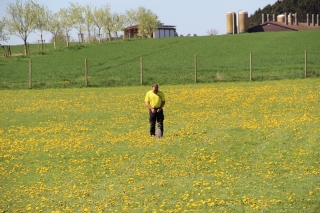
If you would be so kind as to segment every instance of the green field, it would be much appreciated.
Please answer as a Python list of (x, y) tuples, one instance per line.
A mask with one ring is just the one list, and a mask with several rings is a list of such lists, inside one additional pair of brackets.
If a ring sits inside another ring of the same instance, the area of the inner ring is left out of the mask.
[[(265, 33), (257, 33), (233, 35), (190, 37), (181, 37), (158, 39), (137, 39), (108, 42), (100, 44), (94, 43), (72, 43), (68, 49), (63, 43), (59, 44), (57, 50), (53, 50), (53, 44), (46, 44), (46, 51), (38, 51), (38, 44), (30, 44), (31, 56), (18, 56), (6, 58), (0, 58), (0, 89), (29, 89), (29, 62), (32, 58), (33, 88), (79, 88), (85, 86), (85, 57), (88, 61), (89, 87), (125, 86), (140, 85), (140, 58), (143, 57), (143, 85), (150, 85), (155, 82), (163, 85), (186, 84), (195, 83), (194, 57), (197, 56), (197, 81), (201, 83), (245, 81), (250, 81), (250, 53), (252, 53), (252, 81), (305, 78), (305, 51), (307, 51), (307, 78), (320, 77), (320, 63), (319, 59), (320, 51), (319, 44), (320, 30), (310, 30), (308, 31)], [(12, 54), (23, 53), (23, 46), (12, 46)]]
[[(320, 152), (319, 80), (315, 78), (290, 80), (255, 82), (237, 82), (177, 85), (160, 85), (167, 98), (165, 109), (165, 137), (160, 139), (150, 138), (148, 134), (148, 114), (143, 99), (150, 86), (113, 87), (107, 88), (77, 88), (34, 90), (1, 90), (0, 117), (0, 212), (289, 212), (320, 212)], [(116, 44), (95, 45), (101, 48)], [(85, 50), (74, 50), (77, 54)], [(193, 41), (192, 37), (184, 41)], [(27, 60), (21, 56), (20, 61)], [(53, 56), (60, 57), (56, 52)], [(223, 39), (218, 37), (209, 39)], [(39, 57), (45, 60), (45, 56)]]

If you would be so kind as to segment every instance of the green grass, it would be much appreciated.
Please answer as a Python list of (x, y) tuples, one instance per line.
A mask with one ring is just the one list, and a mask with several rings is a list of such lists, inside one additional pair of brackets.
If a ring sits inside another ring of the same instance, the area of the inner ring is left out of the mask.
[[(223, 81), (249, 81), (249, 56), (252, 52), (253, 64), (253, 80), (257, 81), (281, 79), (304, 78), (305, 49), (308, 51), (308, 77), (316, 77), (320, 75), (319, 49), (318, 40), (320, 33), (318, 29), (308, 31), (267, 33), (258, 33), (235, 35), (192, 37), (181, 37), (158, 39), (141, 39), (109, 42), (100, 44), (95, 43), (87, 44), (72, 43), (70, 48), (66, 48), (64, 43), (58, 44), (58, 49), (53, 51), (53, 44), (46, 44), (46, 51), (38, 51), (38, 44), (30, 44), (31, 55), (5, 58), (0, 58), (0, 89), (11, 89), (28, 88), (29, 76), (29, 60), (32, 59), (33, 67), (33, 88), (42, 88), (84, 87), (85, 83), (84, 78), (85, 73), (84, 58), (88, 58), (89, 68), (89, 86), (94, 87), (140, 85), (140, 57), (143, 57), (143, 85), (149, 85), (155, 82), (162, 84), (188, 84), (194, 82), (194, 56), (197, 55), (198, 68), (197, 73), (197, 81), (204, 83)], [(23, 52), (23, 46), (12, 46), (12, 54)]]
[(165, 92), (167, 99), (165, 110), (165, 136), (161, 140), (148, 137), (148, 113), (143, 101), (145, 93), (149, 90), (149, 86), (114, 87), (108, 88), (85, 88), (33, 90), (1, 90), (0, 115), (0, 212), (193, 212), (318, 212), (320, 208), (320, 162), (319, 83), (319, 79), (298, 79), (294, 80), (254, 82), (239, 82), (175, 85), (163, 85), (159, 88)]

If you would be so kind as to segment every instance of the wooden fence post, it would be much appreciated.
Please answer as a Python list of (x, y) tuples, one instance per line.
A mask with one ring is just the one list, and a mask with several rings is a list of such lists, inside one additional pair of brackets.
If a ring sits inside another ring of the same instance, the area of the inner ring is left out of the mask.
[(252, 53), (250, 53), (250, 81), (252, 81)]
[(195, 83), (197, 83), (197, 55), (194, 55), (194, 65), (195, 69), (194, 67), (195, 71)]
[(11, 55), (11, 49), (9, 44), (7, 47), (7, 52), (10, 57)]
[(88, 65), (87, 58), (85, 58), (85, 86), (88, 87)]
[(29, 66), (29, 89), (32, 89), (32, 60), (30, 57)]
[(143, 85), (143, 59), (144, 58), (140, 57), (140, 84)]
[(27, 51), (26, 49), (27, 53), (26, 51), (27, 55), (30, 55), (30, 50), (29, 43), (27, 43)]
[(307, 51), (305, 51), (305, 78), (307, 78)]

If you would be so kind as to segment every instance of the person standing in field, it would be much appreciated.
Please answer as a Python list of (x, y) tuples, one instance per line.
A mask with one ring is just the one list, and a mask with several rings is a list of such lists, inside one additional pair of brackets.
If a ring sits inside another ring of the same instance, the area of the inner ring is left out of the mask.
[(158, 138), (163, 136), (164, 128), (163, 121), (164, 123), (164, 117), (163, 108), (165, 104), (165, 96), (163, 92), (159, 90), (158, 91), (158, 87), (157, 83), (152, 85), (152, 90), (148, 91), (145, 97), (145, 103), (149, 110), (150, 133), (151, 137), (156, 135), (155, 131), (156, 123), (157, 121), (159, 132), (160, 130), (159, 135), (157, 134)]

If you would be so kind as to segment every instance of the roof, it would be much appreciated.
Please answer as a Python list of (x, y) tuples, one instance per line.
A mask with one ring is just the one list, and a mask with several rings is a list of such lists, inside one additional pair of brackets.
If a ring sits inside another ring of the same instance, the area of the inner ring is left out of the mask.
[(132, 25), (134, 26), (130, 26), (123, 29), (124, 30), (133, 30), (138, 28), (138, 25)]
[[(176, 26), (170, 25), (161, 25), (161, 26), (157, 28), (159, 29), (175, 29)], [(138, 29), (138, 25), (132, 25), (134, 26), (129, 26), (129, 27), (122, 29), (126, 31), (129, 30), (133, 30)]]
[(163, 25), (158, 28), (175, 28), (177, 26), (169, 25)]
[(298, 23), (298, 25), (295, 25), (294, 22), (292, 26), (290, 23), (287, 25), (283, 22), (270, 22), (270, 21), (253, 27), (248, 29), (250, 30), (247, 31), (252, 32), (273, 31), (294, 31), (305, 30), (309, 30), (320, 29), (320, 26), (312, 26), (311, 24), (309, 25), (306, 23)]

